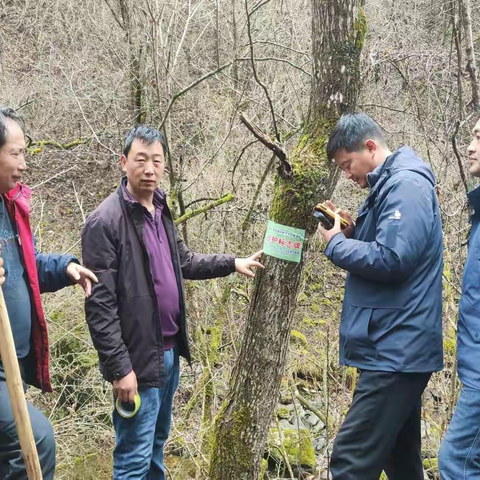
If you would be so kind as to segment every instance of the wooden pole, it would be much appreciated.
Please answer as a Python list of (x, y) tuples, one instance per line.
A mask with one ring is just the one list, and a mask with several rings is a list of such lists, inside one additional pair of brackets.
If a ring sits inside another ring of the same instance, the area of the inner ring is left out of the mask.
[(0, 286), (0, 352), (11, 402), (13, 414), (16, 424), (20, 444), (24, 459), (29, 480), (41, 480), (43, 479), (34, 438), (22, 382), (10, 321), (6, 307), (2, 289)]

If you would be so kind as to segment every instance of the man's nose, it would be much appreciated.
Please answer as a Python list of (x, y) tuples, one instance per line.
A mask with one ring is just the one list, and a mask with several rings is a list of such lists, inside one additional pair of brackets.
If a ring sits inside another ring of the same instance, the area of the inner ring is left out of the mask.
[(28, 167), (27, 167), (25, 155), (23, 152), (21, 155), (21, 159), (19, 165), (18, 164), (18, 168), (20, 171), (24, 171), (27, 170)]
[(469, 146), (468, 146), (467, 150), (467, 154), (470, 155), (476, 152), (475, 143), (475, 138), (474, 138)]

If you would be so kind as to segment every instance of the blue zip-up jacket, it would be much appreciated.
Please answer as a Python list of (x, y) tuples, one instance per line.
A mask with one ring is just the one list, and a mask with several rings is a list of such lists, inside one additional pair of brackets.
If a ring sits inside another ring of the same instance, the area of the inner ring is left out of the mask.
[(336, 265), (348, 271), (340, 329), (340, 363), (366, 370), (401, 372), (431, 372), (443, 369), (442, 314), (442, 289), (443, 255), (442, 228), (433, 172), (409, 147), (403, 146), (391, 155), (366, 178), (372, 190), (360, 209), (353, 238), (347, 239), (342, 232), (334, 236), (328, 244), (325, 254)]
[(468, 245), (468, 254), (464, 269), (462, 289), (462, 293), (459, 308), (458, 331), (458, 371), (459, 377), (463, 384), (471, 388), (480, 389), (480, 231), (479, 227), (480, 221), (480, 186), (471, 191), (467, 195), (470, 206), (473, 210), (471, 217), (471, 228)]

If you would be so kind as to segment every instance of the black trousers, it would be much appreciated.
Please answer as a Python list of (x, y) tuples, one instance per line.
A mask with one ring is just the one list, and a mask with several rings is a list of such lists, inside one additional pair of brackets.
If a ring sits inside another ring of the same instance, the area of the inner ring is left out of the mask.
[(334, 480), (378, 480), (383, 469), (390, 480), (424, 480), (421, 453), (421, 396), (432, 373), (402, 373), (396, 372), (362, 371), (354, 395), (353, 403), (335, 440), (330, 465), (330, 469)]

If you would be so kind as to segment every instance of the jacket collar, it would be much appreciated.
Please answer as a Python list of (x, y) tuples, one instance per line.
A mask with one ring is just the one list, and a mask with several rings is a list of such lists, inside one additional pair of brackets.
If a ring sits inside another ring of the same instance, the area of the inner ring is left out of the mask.
[(31, 197), (31, 189), (25, 185), (20, 183), (16, 183), (18, 184), (11, 190), (5, 194), (5, 196), (9, 201), (13, 201), (17, 200), (20, 196), (21, 195), (29, 201)]
[(470, 205), (476, 213), (480, 211), (480, 183), (479, 185), (469, 192), (467, 194), (467, 198)]
[[(369, 185), (372, 192), (378, 189), (390, 175), (391, 170), (394, 162), (397, 157), (402, 151), (402, 146), (390, 155), (379, 165), (371, 172), (367, 174), (367, 181)], [(379, 180), (382, 179), (382, 181)]]

